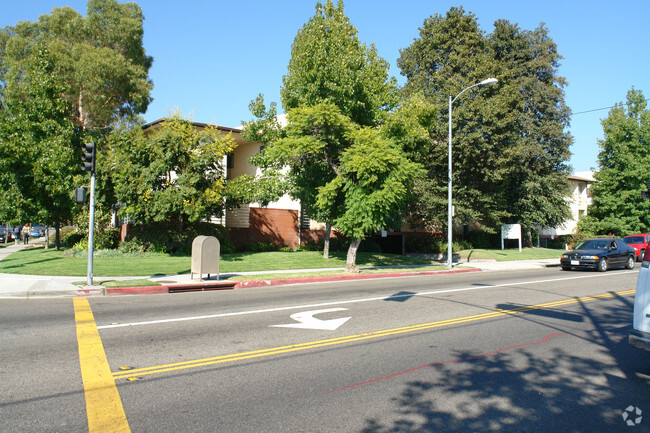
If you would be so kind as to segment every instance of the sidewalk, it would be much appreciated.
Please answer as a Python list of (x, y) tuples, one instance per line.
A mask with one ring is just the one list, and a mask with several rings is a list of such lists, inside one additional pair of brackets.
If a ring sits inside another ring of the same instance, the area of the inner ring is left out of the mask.
[[(503, 262), (480, 260), (463, 261), (454, 265), (461, 265), (451, 270), (433, 265), (431, 271), (410, 272), (406, 271), (396, 272), (393, 267), (385, 273), (367, 274), (360, 275), (356, 274), (347, 275), (297, 278), (298, 277), (234, 282), (223, 279), (227, 277), (266, 274), (306, 273), (321, 271), (342, 271), (344, 268), (310, 269), (232, 273), (221, 274), (219, 282), (214, 278), (202, 281), (191, 279), (189, 274), (161, 276), (106, 277), (94, 276), (92, 281), (147, 279), (162, 285), (158, 286), (131, 287), (111, 289), (105, 289), (99, 286), (79, 286), (72, 283), (86, 280), (86, 276), (75, 276), (71, 277), (10, 274), (0, 274), (0, 299), (5, 298), (70, 297), (77, 296), (100, 295), (141, 294), (153, 294), (195, 290), (227, 289), (317, 282), (396, 277), (415, 275), (427, 275), (484, 271), (515, 270), (535, 269), (552, 266), (559, 266), (559, 259), (527, 260)], [(0, 249), (0, 260), (15, 252), (32, 245), (14, 244)], [(377, 267), (367, 267), (371, 269), (381, 269)]]

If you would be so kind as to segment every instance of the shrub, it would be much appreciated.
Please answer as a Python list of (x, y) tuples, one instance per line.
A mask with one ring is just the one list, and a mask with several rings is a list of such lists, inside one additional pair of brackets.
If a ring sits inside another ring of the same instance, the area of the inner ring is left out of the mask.
[(475, 249), (486, 249), (490, 247), (490, 241), (491, 236), (487, 232), (480, 230), (469, 230), (465, 236), (466, 241)]
[(267, 243), (262, 242), (258, 242), (256, 243), (250, 244), (247, 249), (248, 251), (255, 252), (267, 252), (278, 251), (280, 247), (276, 244), (271, 242)]
[[(127, 234), (126, 242), (133, 242), (146, 251), (159, 252), (157, 253), (165, 252), (170, 254), (185, 255), (190, 255), (192, 243), (195, 238), (200, 235), (213, 236), (219, 240), (221, 252), (226, 254), (234, 252), (234, 247), (227, 231), (223, 226), (216, 224), (204, 222), (200, 222), (191, 224), (186, 224), (181, 232), (177, 223), (165, 222), (158, 223), (138, 224), (130, 227)], [(135, 248), (137, 247), (129, 245), (124, 248)]]
[(380, 245), (376, 242), (369, 240), (363, 240), (360, 245), (358, 251), (361, 252), (378, 253), (382, 253), (382, 249)]
[(443, 244), (441, 240), (431, 236), (406, 236), (405, 243), (406, 251), (413, 253), (423, 253), (427, 254), (445, 252), (447, 247), (443, 248)]

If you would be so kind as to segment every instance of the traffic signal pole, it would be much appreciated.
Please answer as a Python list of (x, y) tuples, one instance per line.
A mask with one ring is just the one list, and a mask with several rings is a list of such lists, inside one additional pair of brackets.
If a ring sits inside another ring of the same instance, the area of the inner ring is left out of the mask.
[(82, 146), (82, 159), (81, 168), (85, 171), (90, 171), (91, 175), (90, 191), (89, 210), (88, 260), (87, 261), (87, 286), (93, 286), (93, 263), (94, 241), (94, 224), (95, 202), (95, 187), (96, 177), (95, 173), (96, 159), (96, 147), (94, 143), (84, 143)]
[(96, 179), (95, 172), (94, 169), (91, 173), (90, 191), (89, 210), (89, 226), (88, 249), (87, 281), (87, 286), (93, 286), (93, 263), (94, 241), (94, 224), (95, 202), (95, 183)]

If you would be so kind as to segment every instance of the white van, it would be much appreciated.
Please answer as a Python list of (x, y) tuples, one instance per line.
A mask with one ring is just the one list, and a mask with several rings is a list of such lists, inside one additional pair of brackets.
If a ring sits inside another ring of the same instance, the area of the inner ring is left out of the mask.
[(648, 257), (650, 254), (646, 254), (639, 272), (636, 289), (633, 317), (633, 327), (629, 334), (629, 343), (633, 346), (642, 349), (650, 351), (650, 262)]

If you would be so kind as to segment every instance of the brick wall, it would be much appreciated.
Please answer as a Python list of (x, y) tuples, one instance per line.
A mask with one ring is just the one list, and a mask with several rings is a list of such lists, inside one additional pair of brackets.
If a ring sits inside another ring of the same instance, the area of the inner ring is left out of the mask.
[(232, 242), (236, 245), (242, 245), (260, 242), (269, 243), (274, 243), (281, 246), (288, 246), (292, 248), (297, 248), (299, 240), (298, 231), (298, 210), (259, 208), (250, 208), (250, 222), (248, 228), (228, 228)]

